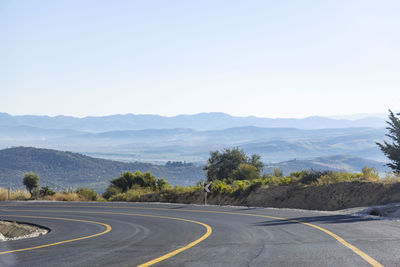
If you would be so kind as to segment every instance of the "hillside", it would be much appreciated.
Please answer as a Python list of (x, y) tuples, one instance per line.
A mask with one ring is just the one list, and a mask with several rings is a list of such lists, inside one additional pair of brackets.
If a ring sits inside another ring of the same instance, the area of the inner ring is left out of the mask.
[(332, 156), (321, 157), (310, 159), (300, 160), (296, 160), (296, 159), (273, 164), (267, 164), (263, 170), (268, 173), (272, 173), (274, 168), (278, 168), (282, 171), (284, 175), (288, 175), (292, 172), (303, 170), (312, 170), (310, 169), (319, 170), (346, 171), (351, 172), (360, 172), (362, 168), (366, 166), (371, 167), (375, 167), (382, 174), (390, 170), (383, 162), (374, 161), (348, 155), (334, 155)]
[(149, 171), (157, 177), (164, 177), (170, 184), (191, 185), (195, 181), (204, 179), (204, 174), (201, 167), (195, 166), (191, 164), (187, 164), (183, 166), (175, 166), (174, 164), (158, 165), (137, 162), (131, 163), (126, 163), (96, 158), (91, 157), (76, 153), (66, 152), (28, 147), (16, 147), (7, 149), (0, 150), (0, 186), (6, 187), (10, 182), (13, 187), (23, 187), (22, 182), (22, 177), (25, 172), (32, 171), (40, 175), (41, 185), (49, 185), (57, 190), (61, 190), (70, 187), (88, 187), (93, 188), (100, 192), (104, 191), (110, 179), (117, 177), (124, 171)]

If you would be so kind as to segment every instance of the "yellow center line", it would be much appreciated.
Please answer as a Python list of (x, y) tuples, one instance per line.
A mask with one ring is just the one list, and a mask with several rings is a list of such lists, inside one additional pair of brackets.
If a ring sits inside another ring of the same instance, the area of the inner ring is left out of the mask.
[[(196, 245), (204, 240), (209, 237), (212, 233), (212, 227), (204, 223), (198, 221), (174, 217), (153, 215), (141, 214), (128, 213), (106, 212), (84, 211), (66, 211), (62, 210), (52, 211), (30, 210), (6, 210), (13, 212), (51, 212), (74, 213), (97, 214), (124, 215), (127, 216), (136, 216), (156, 218), (167, 219), (186, 222), (194, 223), (202, 226), (206, 229), (206, 233), (199, 238), (188, 244), (178, 249), (172, 251), (166, 254), (149, 261), (142, 264), (138, 265), (138, 267), (146, 267), (162, 261), (172, 257)], [(30, 248), (14, 250), (10, 251), (0, 252), (0, 255), (3, 254), (21, 251), (41, 248), (60, 244), (75, 241), (92, 237), (106, 233), (106, 232), (94, 235), (75, 239), (39, 246)], [(39, 218), (54, 219), (53, 217), (42, 217), (30, 216), (8, 215), (0, 215), (1, 216), (7, 216)], [(93, 222), (89, 221), (61, 218), (66, 220), (88, 222)], [(98, 224), (106, 225), (107, 224), (99, 223)]]
[[(332, 237), (341, 244), (346, 247), (359, 256), (367, 262), (372, 266), (377, 267), (383, 267), (383, 265), (364, 252), (353, 245), (344, 240), (343, 238), (324, 228), (313, 224), (292, 219), (276, 217), (272, 216), (257, 214), (244, 213), (223, 211), (201, 210), (180, 209), (158, 208), (142, 207), (106, 206), (105, 205), (99, 206), (91, 205), (83, 206), (85, 205), (77, 206), (73, 206), (61, 205), (62, 207), (77, 208), (92, 208), (129, 209), (143, 210), (174, 211), (186, 212), (199, 213), (224, 214), (236, 215), (258, 217), (267, 218), (277, 220), (292, 222), (301, 224), (318, 230)], [(43, 207), (45, 205), (30, 205), (33, 206)], [(50, 207), (56, 207), (51, 205), (46, 205)]]
[(93, 221), (74, 219), (67, 218), (49, 217), (35, 216), (13, 215), (3, 215), (2, 213), (1, 217), (5, 217), (6, 216), (11, 217), (32, 218), (50, 219), (57, 220), (73, 221), (80, 222), (96, 224), (105, 226), (107, 228), (104, 231), (99, 233), (87, 236), (77, 238), (68, 240), (61, 241), (53, 243), (37, 246), (26, 248), (12, 250), (0, 252), (0, 255), (17, 252), (31, 250), (54, 246), (62, 244), (76, 241), (95, 237), (106, 234), (112, 230), (111, 226), (107, 224), (99, 222)]

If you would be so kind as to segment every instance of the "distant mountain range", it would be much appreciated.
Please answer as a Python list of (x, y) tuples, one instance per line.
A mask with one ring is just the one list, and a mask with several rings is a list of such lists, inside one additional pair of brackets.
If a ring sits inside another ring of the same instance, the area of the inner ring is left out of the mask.
[(204, 164), (208, 157), (210, 151), (238, 146), (247, 153), (256, 153), (261, 155), (264, 162), (281, 162), (295, 159), (299, 160), (343, 154), (384, 162), (385, 158), (375, 143), (386, 138), (385, 120), (381, 115), (377, 117), (364, 117), (368, 115), (353, 115), (358, 119), (336, 119), (320, 117), (312, 117), (301, 119), (275, 119), (251, 117), (236, 117), (221, 113), (206, 113), (168, 117), (153, 115), (120, 115), (78, 118), (63, 116), (50, 117), (46, 116), (13, 116), (6, 113), (0, 113), (0, 149), (16, 146), (28, 146), (77, 152), (91, 156), (114, 160), (129, 162), (137, 161), (163, 164), (168, 161), (184, 161)]
[(54, 116), (56, 117), (27, 115), (21, 116), (13, 116), (6, 113), (0, 113), (0, 126), (22, 126), (20, 125), (49, 129), (68, 129), (77, 131), (98, 132), (152, 129), (164, 129), (187, 128), (198, 130), (218, 130), (237, 127), (253, 126), (267, 128), (287, 128), (310, 129), (342, 128), (355, 127), (385, 127), (385, 119), (380, 116), (376, 117), (368, 117), (358, 116), (357, 119), (337, 119), (317, 116), (300, 119), (282, 118), (273, 119), (250, 116), (246, 117), (239, 117), (233, 116), (223, 113), (202, 113), (191, 115), (180, 115), (171, 117), (167, 117), (158, 115), (137, 115), (133, 114), (78, 118), (66, 116)]
[[(96, 158), (86, 156), (81, 154), (47, 149), (40, 149), (29, 147), (16, 147), (14, 148), (0, 150), (0, 187), (7, 187), (10, 183), (13, 188), (23, 188), (22, 179), (24, 173), (32, 171), (38, 174), (42, 185), (50, 185), (53, 189), (61, 190), (71, 187), (88, 187), (93, 188), (99, 192), (103, 192), (108, 184), (110, 179), (117, 177), (124, 171), (149, 171), (158, 177), (164, 177), (173, 185), (192, 185), (201, 180), (205, 180), (205, 176), (201, 166), (197, 166), (193, 164), (175, 164), (157, 165), (137, 162), (127, 163)], [(347, 155), (336, 155), (334, 156), (303, 160), (294, 160), (278, 163), (268, 164), (265, 168), (264, 172), (268, 173), (272, 172), (274, 168), (280, 168), (286, 175), (294, 171), (314, 169), (319, 170), (347, 170), (353, 172), (360, 172), (361, 168), (365, 166), (376, 167), (382, 173), (387, 170), (382, 162), (373, 161)]]
[(376, 145), (375, 141), (381, 141), (385, 138), (386, 128), (348, 128), (308, 130), (291, 128), (262, 128), (253, 126), (232, 128), (220, 130), (212, 130), (202, 131), (184, 128), (170, 129), (158, 129), (114, 131), (99, 133), (90, 133), (66, 129), (45, 129), (28, 126), (0, 126), (0, 149), (15, 146), (30, 146), (72, 151), (93, 156), (123, 161), (143, 161), (157, 163), (162, 163), (171, 160), (205, 163), (211, 150), (221, 149), (238, 146), (248, 153), (256, 153), (261, 155), (264, 162), (279, 162), (294, 159), (303, 159), (340, 154), (346, 154), (381, 161), (385, 160), (384, 156)]

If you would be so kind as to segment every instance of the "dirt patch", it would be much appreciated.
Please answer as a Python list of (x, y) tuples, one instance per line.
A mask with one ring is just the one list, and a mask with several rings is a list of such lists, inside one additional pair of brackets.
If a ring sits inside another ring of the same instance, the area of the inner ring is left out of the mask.
[(15, 222), (3, 221), (0, 220), (0, 242), (3, 241), (14, 240), (18, 239), (34, 237), (46, 234), (48, 231), (48, 229), (41, 228), (37, 226)]

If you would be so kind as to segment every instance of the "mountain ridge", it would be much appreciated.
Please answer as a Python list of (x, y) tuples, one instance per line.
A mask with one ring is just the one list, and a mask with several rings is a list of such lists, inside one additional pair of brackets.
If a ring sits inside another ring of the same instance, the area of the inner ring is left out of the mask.
[(165, 116), (148, 114), (120, 114), (104, 116), (90, 116), (81, 118), (69, 116), (62, 116), (18, 115), (14, 116), (7, 113), (0, 113), (0, 125), (5, 126), (14, 126), (23, 125), (41, 128), (54, 129), (67, 129), (79, 131), (98, 132), (121, 130), (167, 129), (180, 128), (188, 128), (198, 130), (218, 130), (237, 127), (248, 126), (254, 126), (266, 128), (287, 128), (310, 129), (323, 129), (357, 127), (385, 127), (385, 119), (378, 117), (361, 118), (353, 120), (343, 119), (336, 119), (328, 117), (314, 116), (303, 118), (268, 118), (252, 116), (243, 117), (235, 116), (220, 112), (212, 112), (210, 113), (201, 113), (189, 115), (178, 115), (169, 117)]

